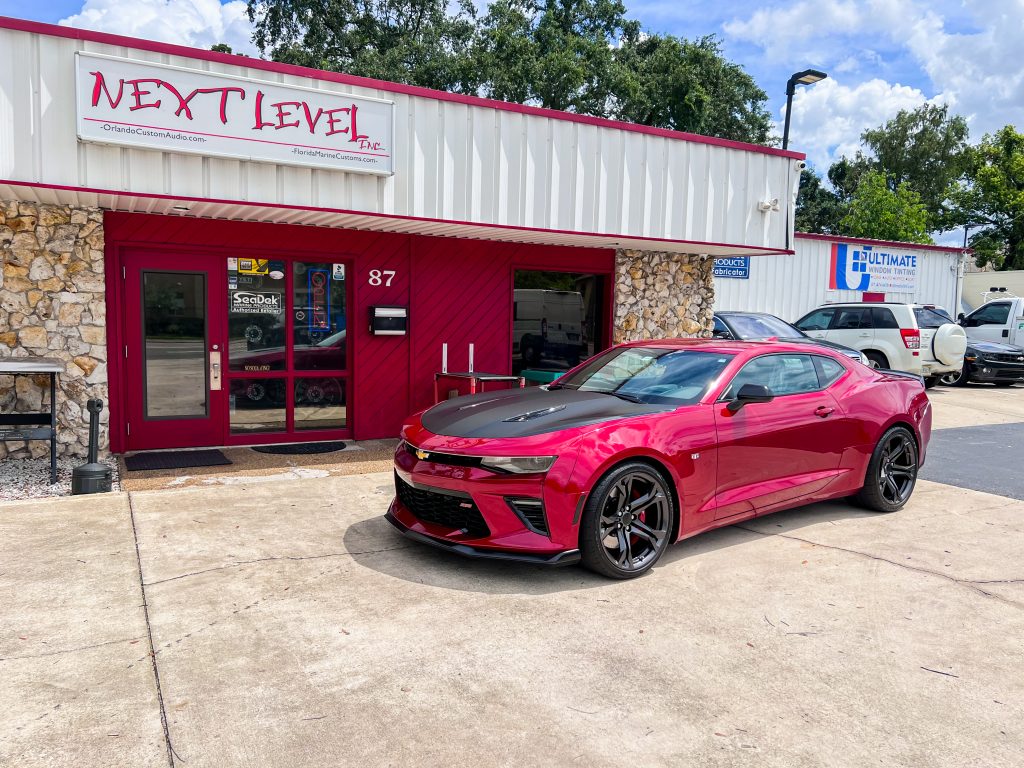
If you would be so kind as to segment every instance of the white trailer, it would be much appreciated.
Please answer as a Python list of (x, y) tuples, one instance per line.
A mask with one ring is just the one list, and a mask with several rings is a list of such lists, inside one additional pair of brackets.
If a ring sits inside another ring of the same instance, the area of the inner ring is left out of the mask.
[(964, 251), (960, 248), (817, 235), (797, 232), (794, 241), (795, 254), (763, 258), (716, 260), (714, 309), (768, 312), (789, 321), (794, 321), (815, 307), (829, 303), (860, 301), (887, 301), (941, 306), (955, 317), (960, 305)]

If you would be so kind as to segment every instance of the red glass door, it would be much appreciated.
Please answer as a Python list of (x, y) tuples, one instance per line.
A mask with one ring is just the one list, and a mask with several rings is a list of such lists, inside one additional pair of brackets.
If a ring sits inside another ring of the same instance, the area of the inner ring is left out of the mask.
[(127, 431), (126, 440), (127, 450), (223, 445), (227, 417), (225, 329), (225, 283), (222, 259), (169, 252), (129, 252), (124, 258), (125, 354)]

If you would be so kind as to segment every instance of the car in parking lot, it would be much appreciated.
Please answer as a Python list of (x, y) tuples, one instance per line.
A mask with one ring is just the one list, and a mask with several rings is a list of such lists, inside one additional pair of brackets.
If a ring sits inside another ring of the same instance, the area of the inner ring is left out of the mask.
[(794, 325), (813, 338), (830, 341), (853, 347), (863, 352), (873, 367), (904, 371), (922, 376), (929, 388), (938, 383), (941, 376), (961, 369), (966, 348), (966, 334), (962, 328), (937, 311), (922, 305), (890, 302), (880, 303), (855, 303), (830, 304), (817, 308), (796, 321)]
[(547, 386), (478, 394), (445, 401), (406, 420), (394, 459), (396, 494), (384, 518), (407, 537), (466, 556), (555, 565), (579, 562), (611, 578), (633, 578), (652, 568), (670, 543), (708, 530), (809, 502), (855, 495), (868, 509), (889, 512), (902, 508), (913, 491), (931, 431), (931, 407), (920, 377), (865, 367), (834, 351), (799, 343), (675, 339), (622, 344), (592, 358)]
[(857, 349), (823, 339), (812, 338), (799, 329), (774, 315), (767, 313), (740, 311), (719, 311), (713, 315), (713, 337), (720, 339), (749, 340), (764, 340), (769, 339), (821, 345), (835, 350), (861, 363), (870, 364), (866, 356)]
[(964, 386), (971, 382), (989, 382), (1001, 387), (1009, 387), (1016, 383), (1024, 383), (1024, 349), (1010, 345), (997, 342), (969, 339), (964, 359), (964, 364), (961, 369), (945, 375), (940, 379), (943, 384), (951, 386)]

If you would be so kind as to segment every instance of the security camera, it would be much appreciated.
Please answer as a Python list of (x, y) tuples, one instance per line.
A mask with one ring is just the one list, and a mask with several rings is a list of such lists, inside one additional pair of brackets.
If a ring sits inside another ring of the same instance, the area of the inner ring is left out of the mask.
[(807, 163), (804, 161), (797, 161), (796, 166), (798, 170), (803, 170), (807, 167)]

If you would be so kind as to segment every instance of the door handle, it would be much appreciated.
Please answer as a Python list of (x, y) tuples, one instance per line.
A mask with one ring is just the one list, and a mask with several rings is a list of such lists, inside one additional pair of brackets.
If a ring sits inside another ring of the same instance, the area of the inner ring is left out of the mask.
[(871, 337), (871, 334), (867, 333), (861, 333), (860, 336), (862, 338), (867, 338)]
[(220, 391), (222, 387), (221, 360), (221, 352), (216, 344), (209, 353), (210, 363), (209, 389), (212, 391)]
[(819, 406), (814, 411), (815, 415), (819, 417), (824, 418), (828, 417), (835, 409), (827, 406)]

